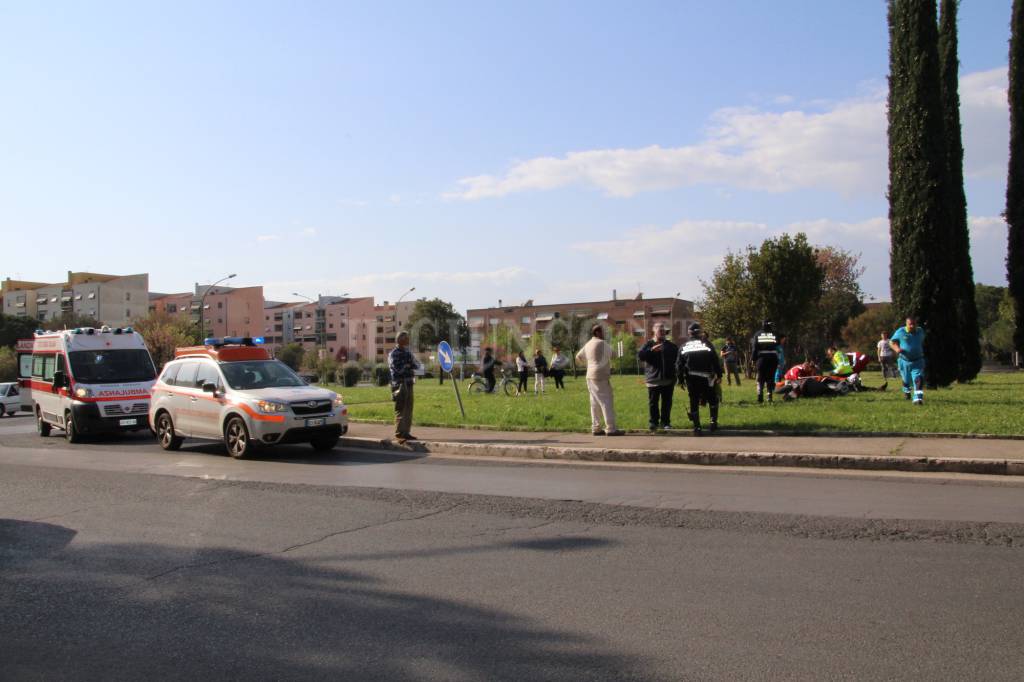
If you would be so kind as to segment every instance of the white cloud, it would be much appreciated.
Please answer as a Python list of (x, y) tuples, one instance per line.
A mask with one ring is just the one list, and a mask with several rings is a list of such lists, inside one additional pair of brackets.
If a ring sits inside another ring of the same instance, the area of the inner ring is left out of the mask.
[(260, 235), (256, 237), (257, 243), (263, 243), (275, 241), (279, 239), (279, 235)]
[(762, 239), (767, 236), (768, 226), (762, 223), (719, 221), (698, 221), (688, 220), (679, 222), (669, 228), (643, 227), (629, 230), (619, 239), (579, 242), (571, 245), (572, 249), (618, 265), (653, 266), (669, 261), (682, 263), (710, 248), (717, 250), (719, 244), (734, 244), (736, 248), (741, 248), (751, 241)]
[(490, 299), (492, 291), (496, 296), (501, 296), (501, 290), (525, 279), (529, 275), (525, 268), (514, 266), (485, 271), (423, 272), (401, 271), (365, 274), (342, 278), (325, 278), (269, 282), (264, 285), (265, 295), (268, 300), (281, 300), (294, 291), (316, 291), (335, 294), (347, 292), (354, 296), (373, 296), (379, 300), (392, 300), (414, 285), (417, 290), (407, 298), (432, 297), (436, 296), (450, 300), (465, 299), (468, 295), (474, 297), (485, 291)]
[(317, 232), (316, 228), (309, 227), (302, 230), (302, 235), (307, 237), (316, 236)]
[[(877, 88), (868, 95), (825, 105), (822, 111), (791, 110), (776, 112), (753, 107), (721, 109), (713, 114), (704, 139), (692, 145), (673, 147), (654, 145), (640, 148), (573, 151), (562, 157), (539, 157), (518, 162), (501, 175), (480, 175), (459, 179), (457, 190), (443, 195), (447, 199), (476, 200), (527, 191), (549, 190), (571, 186), (592, 186), (612, 196), (629, 197), (641, 192), (704, 184), (773, 192), (813, 189), (836, 191), (844, 195), (878, 195), (884, 193), (887, 177), (885, 91)], [(986, 175), (1005, 167), (1008, 121), (1006, 98), (1006, 67), (965, 75), (960, 81), (965, 148), (965, 172), (969, 175)]]
[(342, 206), (351, 207), (360, 207), (367, 206), (368, 202), (364, 200), (351, 198), (342, 198), (337, 201), (338, 205)]

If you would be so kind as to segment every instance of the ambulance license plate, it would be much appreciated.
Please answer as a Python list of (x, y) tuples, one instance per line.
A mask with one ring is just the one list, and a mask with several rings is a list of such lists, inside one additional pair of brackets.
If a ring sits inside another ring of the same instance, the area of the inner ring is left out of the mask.
[(323, 418), (315, 418), (311, 419), (307, 419), (305, 423), (307, 427), (316, 427), (325, 425), (327, 419)]
[(133, 418), (127, 419), (119, 419), (119, 426), (133, 426), (137, 425), (137, 419)]

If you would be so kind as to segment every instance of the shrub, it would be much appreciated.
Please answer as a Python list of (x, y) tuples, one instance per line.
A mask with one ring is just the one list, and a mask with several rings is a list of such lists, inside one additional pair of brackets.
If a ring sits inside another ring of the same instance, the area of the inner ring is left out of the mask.
[(344, 364), (342, 375), (343, 373), (343, 385), (346, 387), (353, 387), (357, 385), (362, 377), (363, 370), (358, 363), (351, 362)]
[(374, 384), (377, 386), (385, 386), (390, 384), (390, 371), (388, 365), (383, 363), (377, 363), (373, 369), (373, 374)]

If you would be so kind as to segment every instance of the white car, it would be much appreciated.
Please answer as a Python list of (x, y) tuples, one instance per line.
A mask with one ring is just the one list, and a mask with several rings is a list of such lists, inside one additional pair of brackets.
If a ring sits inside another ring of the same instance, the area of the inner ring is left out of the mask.
[(167, 363), (153, 388), (148, 420), (164, 450), (178, 450), (184, 438), (223, 440), (231, 457), (243, 458), (259, 447), (308, 441), (317, 451), (331, 450), (347, 430), (347, 408), (337, 393), (307, 385), (293, 370), (247, 339), (206, 339), (206, 345), (176, 350), (176, 359)]
[(6, 383), (0, 383), (0, 417), (7, 415), (15, 415), (21, 408), (21, 397), (18, 383), (14, 382), (8, 382)]

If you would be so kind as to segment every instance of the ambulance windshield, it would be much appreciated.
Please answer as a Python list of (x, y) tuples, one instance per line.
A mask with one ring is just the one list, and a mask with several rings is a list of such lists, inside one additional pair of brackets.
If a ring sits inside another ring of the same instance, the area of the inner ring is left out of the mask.
[(156, 373), (148, 351), (141, 349), (116, 349), (112, 350), (76, 351), (69, 353), (72, 375), (77, 382), (88, 384), (100, 384), (150, 381), (155, 379)]

